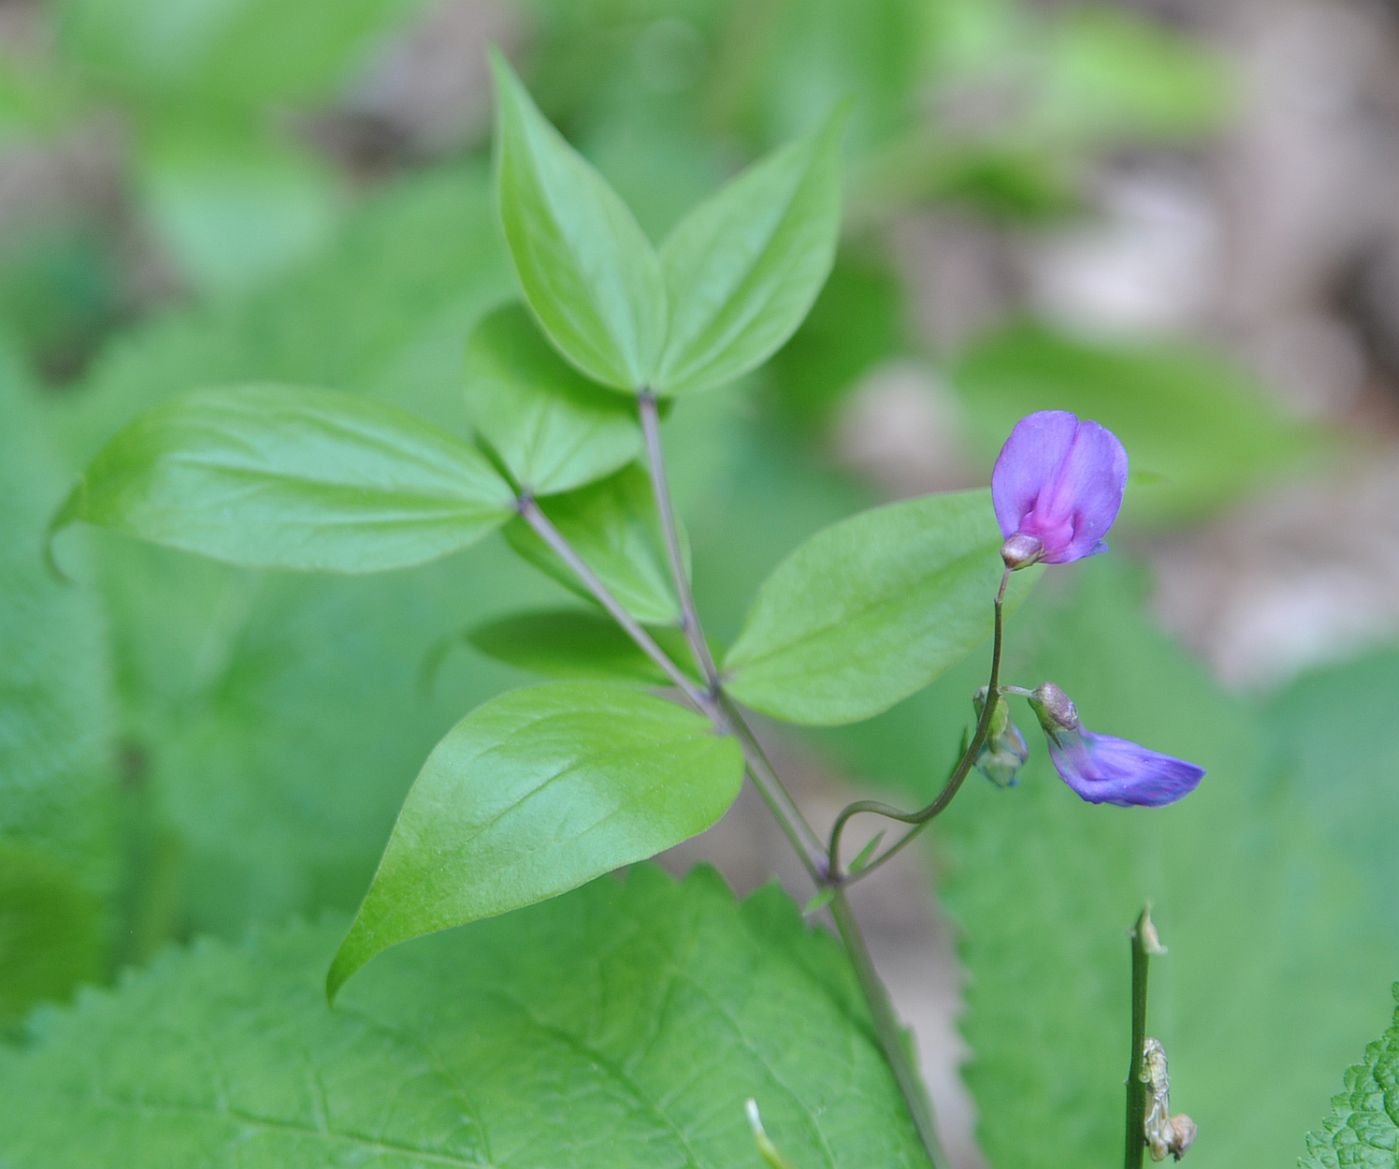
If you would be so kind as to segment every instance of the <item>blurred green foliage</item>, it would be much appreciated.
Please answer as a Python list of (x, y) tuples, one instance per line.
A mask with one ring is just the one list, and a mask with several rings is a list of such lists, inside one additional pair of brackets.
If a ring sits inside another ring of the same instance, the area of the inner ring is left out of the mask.
[[(175, 310), (141, 294), (130, 230), (72, 196), (0, 223), (0, 307), (6, 336), (0, 395), (0, 1025), (177, 937), (242, 934), (250, 923), (352, 907), (367, 883), (404, 793), (430, 746), (463, 712), (521, 674), (469, 653), (446, 655), (431, 689), (421, 688), (422, 661), (464, 626), (558, 601), (563, 594), (508, 557), (503, 541), (441, 565), (365, 580), (256, 576), (105, 536), (66, 537), (57, 552), (74, 585), (45, 575), (41, 532), (73, 473), (123, 422), (182, 390), (234, 381), (279, 379), (371, 394), (463, 433), (462, 348), (475, 320), (513, 293), (479, 151), (421, 166), (367, 191), (296, 120), (333, 107), (366, 61), (423, 9), (414, 1), (72, 0), (44, 8), (56, 36), (43, 52), (0, 46), (0, 168), (70, 145), (95, 126), (115, 145), (118, 185), (189, 295)], [(1224, 694), (1144, 619), (1135, 580), (1096, 562), (1057, 600), (1050, 589), (1011, 624), (1019, 682), (1046, 672), (1074, 693), (1089, 724), (1198, 759), (1211, 770), (1197, 797), (1159, 819), (1079, 806), (1040, 762), (1009, 794), (973, 785), (943, 825), (941, 890), (967, 936), (975, 1089), (986, 1150), (996, 1166), (1101, 1162), (1116, 1137), (1128, 925), (1149, 894), (1172, 952), (1158, 967), (1157, 1025), (1171, 1050), (1181, 1106), (1201, 1123), (1201, 1167), (1290, 1157), (1342, 1066), (1373, 1031), (1372, 1005), (1395, 973), (1393, 750), (1373, 723), (1374, 696), (1399, 686), (1393, 653), (1318, 673), (1263, 704)], [(1085, 213), (1081, 177), (1106, 150), (1193, 141), (1228, 113), (1227, 76), (1209, 52), (1119, 6), (1049, 11), (1008, 0), (877, 0), (532, 0), (517, 7), (523, 71), (543, 107), (612, 179), (656, 238), (724, 174), (853, 93), (849, 228), (831, 280), (795, 339), (740, 389), (684, 402), (671, 427), (676, 492), (691, 535), (700, 602), (721, 642), (732, 638), (757, 582), (804, 536), (872, 501), (873, 490), (829, 466), (829, 427), (852, 386), (880, 363), (919, 352), (886, 225), (930, 207), (1030, 231)], [(1227, 364), (1190, 346), (1082, 339), (1012, 321), (945, 360), (982, 468), (1016, 416), (1054, 404), (1110, 423), (1155, 481), (1129, 493), (1128, 517), (1174, 523), (1207, 515), (1325, 449)], [(984, 668), (975, 656), (949, 678), (873, 722), (810, 738), (869, 780), (923, 791), (955, 747)]]

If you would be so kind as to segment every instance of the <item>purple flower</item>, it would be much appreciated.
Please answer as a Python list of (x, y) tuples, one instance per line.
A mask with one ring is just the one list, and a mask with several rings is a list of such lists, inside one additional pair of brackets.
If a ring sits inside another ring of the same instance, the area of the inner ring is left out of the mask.
[(1191, 763), (1150, 750), (1128, 740), (1083, 730), (1073, 702), (1053, 683), (1043, 683), (1030, 700), (1048, 740), (1051, 758), (1062, 779), (1085, 801), (1126, 806), (1162, 806), (1176, 801), (1195, 789), (1205, 770)]
[(1022, 418), (1015, 426), (999, 454), (992, 477), (992, 495), (997, 518), (1006, 540), (1001, 553), (1008, 567), (1016, 569), (1041, 561), (1050, 564), (1067, 563), (1106, 550), (1103, 538), (1119, 512), (1124, 492), (1128, 466), (1127, 454), (1118, 439), (1107, 428), (1064, 411), (1041, 411)]

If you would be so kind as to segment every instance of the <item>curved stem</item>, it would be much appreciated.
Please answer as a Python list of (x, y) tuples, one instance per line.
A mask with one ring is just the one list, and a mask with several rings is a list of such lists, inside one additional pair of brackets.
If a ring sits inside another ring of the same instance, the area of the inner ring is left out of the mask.
[(946, 1169), (947, 1160), (937, 1135), (931, 1104), (918, 1075), (903, 1029), (894, 1013), (887, 990), (878, 975), (844, 889), (836, 887), (830, 907), (830, 911), (868, 1004), (877, 1037), (907, 1106), (933, 1169)]
[(648, 466), (672, 575), (681, 609), (684, 632), (697, 666), (712, 693), (717, 693), (720, 681), (719, 673), (702, 629), (681, 550), (677, 526), (666, 473), (656, 394), (644, 389), (638, 396), (638, 408), (647, 454)]
[[(848, 885), (864, 878), (886, 863), (906, 847), (924, 827), (945, 810), (962, 786), (987, 739), (997, 704), (1003, 700), (999, 690), (999, 674), (1003, 642), (1003, 604), (1010, 570), (1006, 569), (994, 602), (993, 638), (991, 664), (987, 688), (987, 697), (973, 735), (941, 790), (931, 803), (914, 812), (905, 812), (879, 801), (869, 800), (856, 801), (841, 811), (833, 825), (828, 845), (828, 861), (832, 878)], [(856, 874), (842, 874), (839, 854), (841, 837), (848, 822), (859, 814), (876, 814), (913, 826), (901, 838), (878, 855)]]

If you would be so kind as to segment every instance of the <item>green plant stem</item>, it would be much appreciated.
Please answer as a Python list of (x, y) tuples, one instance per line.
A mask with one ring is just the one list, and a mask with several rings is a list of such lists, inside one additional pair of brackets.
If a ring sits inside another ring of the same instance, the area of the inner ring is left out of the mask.
[(865, 940), (856, 920), (845, 889), (836, 886), (829, 908), (868, 1005), (877, 1037), (907, 1106), (933, 1169), (946, 1169), (948, 1162), (937, 1135), (931, 1103), (918, 1075), (901, 1026), (894, 1012), (886, 989), (875, 968)]
[[(832, 826), (828, 849), (829, 870), (833, 879), (848, 885), (864, 878), (885, 864), (911, 843), (924, 827), (945, 810), (961, 788), (986, 741), (997, 704), (1003, 700), (999, 690), (999, 675), (1003, 643), (1003, 603), (1009, 575), (1009, 569), (1003, 575), (994, 603), (993, 642), (986, 701), (973, 734), (941, 790), (931, 803), (914, 812), (906, 812), (879, 801), (863, 800), (854, 802), (842, 810)], [(840, 844), (842, 833), (851, 819), (860, 814), (876, 814), (913, 826), (901, 838), (875, 857), (857, 873), (843, 875), (840, 865)]]
[(520, 515), (566, 565), (642, 651), (667, 675), (695, 709), (712, 717), (719, 711), (715, 701), (696, 686), (659, 646), (645, 629), (618, 601), (542, 511), (532, 497), (524, 496), (517, 502)]
[[(871, 1014), (877, 1038), (909, 1110), (933, 1169), (946, 1169), (947, 1162), (936, 1133), (931, 1104), (919, 1078), (885, 988), (878, 975), (843, 888), (832, 878), (824, 846), (790, 795), (741, 712), (723, 692), (722, 682), (700, 624), (681, 554), (659, 435), (659, 420), (655, 396), (645, 391), (640, 397), (640, 411), (656, 501), (687, 636), (697, 664), (708, 682), (709, 690), (700, 692), (611, 594), (531, 499), (520, 500), (521, 514), (640, 647), (668, 674), (695, 708), (709, 716), (720, 732), (736, 734), (743, 748), (747, 774), (817, 886), (834, 890), (830, 910)], [(997, 643), (999, 647), (999, 596), (997, 603)]]
[(1154, 933), (1150, 920), (1149, 907), (1144, 907), (1130, 933), (1131, 963), (1131, 1014), (1129, 1063), (1126, 1080), (1124, 1155), (1124, 1169), (1141, 1169), (1146, 1145), (1144, 1131), (1146, 1090), (1141, 1078), (1141, 1071), (1145, 1045), (1149, 962)]
[(696, 663), (712, 694), (717, 696), (720, 686), (720, 675), (702, 628), (681, 549), (665, 464), (656, 394), (644, 389), (638, 396), (638, 407), (652, 485), (673, 579), (682, 613), (683, 629)]

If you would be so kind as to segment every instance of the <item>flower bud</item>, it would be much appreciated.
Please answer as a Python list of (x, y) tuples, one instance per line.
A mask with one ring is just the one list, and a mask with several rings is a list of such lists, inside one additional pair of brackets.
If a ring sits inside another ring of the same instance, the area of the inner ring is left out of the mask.
[(1077, 730), (1081, 727), (1075, 705), (1065, 692), (1052, 682), (1043, 682), (1032, 694), (1029, 701), (1046, 733), (1052, 737), (1057, 733)]
[[(1006, 788), (1014, 785), (1019, 771), (1029, 757), (1028, 747), (1022, 734), (1010, 720), (1008, 704), (1002, 699), (996, 702), (986, 740), (974, 763), (975, 769), (999, 787)], [(987, 688), (982, 686), (974, 695), (974, 707), (979, 721), (987, 701)]]

